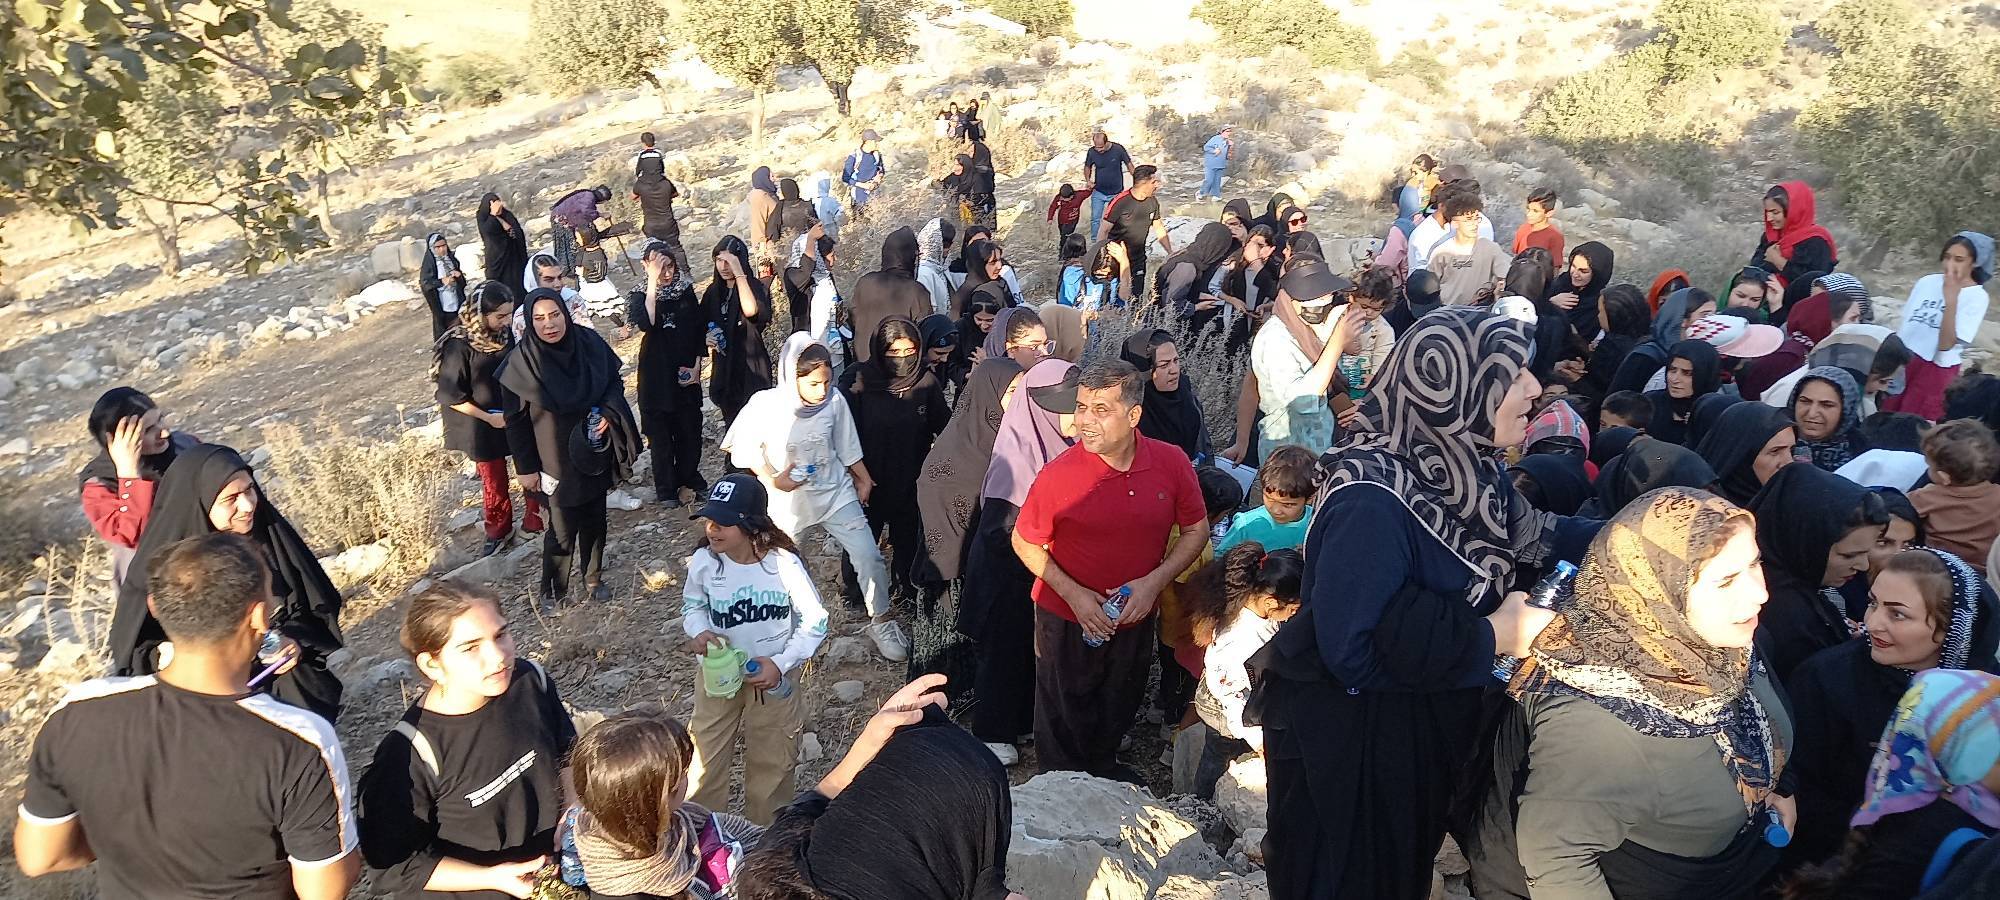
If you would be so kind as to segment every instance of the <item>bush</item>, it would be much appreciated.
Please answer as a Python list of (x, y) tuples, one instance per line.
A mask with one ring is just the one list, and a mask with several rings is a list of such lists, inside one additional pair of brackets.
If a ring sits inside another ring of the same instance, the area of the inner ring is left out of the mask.
[(1649, 133), (1654, 124), (1653, 98), (1666, 78), (1666, 46), (1652, 42), (1590, 70), (1563, 79), (1542, 97), (1527, 119), (1531, 131), (1589, 155), (1600, 155), (1612, 145), (1634, 141)]
[(453, 103), (469, 106), (483, 106), (495, 104), (527, 87), (528, 79), (517, 65), (489, 55), (480, 54), (454, 57), (444, 64), (438, 84), (445, 99)]
[(537, 71), (548, 85), (562, 90), (581, 91), (604, 87), (636, 85), (649, 77), (649, 68), (666, 60), (668, 11), (655, 0), (533, 0), (530, 9), (532, 55)]
[(1787, 37), (1772, 8), (1763, 0), (1663, 0), (1653, 17), (1660, 30), (1659, 40), (1668, 47), (1665, 61), (1668, 78), (1677, 80), (1766, 61), (1780, 52)]
[(1443, 92), (1450, 70), (1438, 57), (1436, 52), (1422, 43), (1413, 43), (1404, 46), (1386, 66), (1376, 67), (1375, 74), (1393, 79), (1402, 76), (1413, 80), (1422, 85), (1426, 93), (1418, 96), (1430, 96)]
[(456, 455), (441, 453), (437, 439), (408, 436), (385, 443), (372, 443), (315, 428), (310, 439), (301, 427), (285, 425), (265, 429), (266, 446), (272, 453), (265, 487), (316, 553), (327, 556), (351, 547), (382, 541), (390, 550), (389, 562), (372, 577), (376, 583), (398, 589), (431, 566), (435, 560), (448, 513), (459, 499), (458, 473), (450, 466)]
[(1317, 0), (1302, 0), (1292, 3), (1241, 4), (1225, 0), (1202, 0), (1193, 13), (1212, 27), (1223, 42), (1245, 53), (1262, 55), (1281, 45), (1303, 51), (1315, 66), (1363, 71), (1376, 63), (1376, 39), (1366, 28), (1343, 22), (1337, 12)]
[(1032, 34), (1041, 37), (1066, 34), (1074, 25), (1074, 6), (1071, 0), (987, 0), (986, 7), (995, 15), (1020, 24)]
[(1846, 38), (1826, 89), (1799, 117), (1799, 132), (1807, 149), (1832, 174), (1846, 208), (1865, 228), (1902, 246), (1934, 248), (1950, 233), (1982, 223), (2000, 198), (2000, 117), (1994, 99), (2000, 91), (2000, 43), (1988, 37), (1936, 42), (1908, 19), (1894, 19), (1898, 5), (1872, 0), (1848, 0), (1829, 14), (1836, 22), (1875, 21), (1877, 28), (1843, 28), (1835, 23), (1823, 30)]

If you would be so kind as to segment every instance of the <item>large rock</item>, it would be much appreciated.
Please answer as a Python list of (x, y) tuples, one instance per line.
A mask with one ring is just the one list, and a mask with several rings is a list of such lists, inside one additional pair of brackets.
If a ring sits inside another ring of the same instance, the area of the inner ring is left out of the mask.
[(389, 278), (370, 285), (348, 300), (349, 307), (370, 310), (391, 304), (405, 302), (418, 298), (417, 293), (406, 283), (399, 279)]
[(380, 541), (351, 547), (333, 556), (320, 560), (323, 570), (336, 585), (345, 588), (356, 584), (376, 574), (388, 563), (392, 549)]
[(1200, 879), (1183, 875), (1172, 876), (1155, 894), (1152, 900), (1268, 900), (1270, 893), (1266, 875), (1260, 871), (1253, 875), (1223, 879)]
[(529, 541), (503, 553), (498, 552), (475, 560), (449, 572), (445, 578), (472, 584), (490, 584), (512, 576), (525, 560), (539, 552), (541, 542)]
[(1577, 199), (1600, 217), (1615, 216), (1619, 211), (1622, 205), (1617, 201), (1590, 188), (1581, 188), (1576, 193)]
[(1204, 840), (1196, 826), (1134, 786), (1073, 772), (1053, 772), (1040, 775), (1013, 789), (1013, 834), (1007, 863), (1009, 888), (1039, 900), (1148, 900), (1175, 875), (1187, 875), (1199, 881), (1221, 877), (1225, 864)]
[(402, 260), (401, 240), (379, 244), (371, 250), (369, 257), (370, 269), (377, 277), (399, 277), (404, 271)]
[(1240, 834), (1267, 827), (1268, 817), (1268, 802), (1266, 772), (1263, 759), (1255, 755), (1247, 755), (1231, 763), (1215, 786), (1215, 804), (1233, 829)]
[(422, 265), (427, 255), (427, 250), (422, 241), (415, 237), (406, 236), (398, 243), (402, 272), (414, 272)]

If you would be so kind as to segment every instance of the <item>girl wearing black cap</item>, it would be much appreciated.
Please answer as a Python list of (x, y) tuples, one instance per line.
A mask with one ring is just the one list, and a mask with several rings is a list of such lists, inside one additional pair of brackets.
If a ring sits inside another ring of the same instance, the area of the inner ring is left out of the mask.
[(540, 603), (551, 608), (568, 598), (573, 557), (580, 555), (585, 586), (593, 600), (608, 600), (611, 592), (602, 582), (602, 556), (607, 525), (605, 497), (613, 485), (624, 478), (640, 447), (639, 432), (623, 392), (619, 359), (600, 335), (571, 321), (568, 304), (553, 290), (538, 289), (526, 297), (531, 332), (500, 365), (498, 380), (512, 395), (507, 418), (526, 425), (508, 428), (508, 437), (524, 489), (542, 491), (550, 497), (550, 520), (544, 532)]
[(791, 673), (815, 654), (826, 635), (828, 617), (792, 537), (771, 520), (765, 486), (750, 475), (732, 474), (715, 482), (697, 516), (703, 519), (704, 536), (690, 559), (681, 608), (689, 649), (699, 654), (718, 646), (740, 649), (748, 657), (740, 686), (718, 697), (706, 683), (697, 693), (690, 727), (696, 753), (687, 800), (707, 809), (727, 809), (731, 766), (738, 732), (744, 732), (744, 818), (764, 826), (793, 792), (798, 740), (803, 726), (802, 698)]

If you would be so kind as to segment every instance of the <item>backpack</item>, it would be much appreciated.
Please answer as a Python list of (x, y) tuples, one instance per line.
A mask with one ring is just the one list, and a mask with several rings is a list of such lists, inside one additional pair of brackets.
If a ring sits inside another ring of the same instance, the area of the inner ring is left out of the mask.
[[(440, 765), (434, 746), (415, 724), (405, 720), (400, 720), (391, 728), (395, 733), (403, 736), (411, 745), (412, 750), (419, 759), (423, 761), (433, 777), (439, 777), (441, 773)], [(535, 676), (537, 689), (544, 691), (548, 690), (548, 678), (544, 669), (532, 660), (527, 660), (529, 665)]]

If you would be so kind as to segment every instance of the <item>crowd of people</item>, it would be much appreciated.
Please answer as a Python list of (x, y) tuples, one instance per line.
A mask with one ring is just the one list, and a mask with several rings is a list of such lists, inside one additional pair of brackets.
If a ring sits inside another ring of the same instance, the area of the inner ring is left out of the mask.
[[(552, 249), (531, 255), (519, 219), (492, 193), (476, 209), (485, 278), (470, 277), (440, 234), (420, 275), (436, 333), (431, 373), (448, 447), (472, 461), (482, 481), (485, 553), (540, 532), (543, 564), (532, 601), (552, 616), (602, 611), (608, 494), (649, 451), (656, 502), (702, 520), (682, 585), (680, 620), (697, 682), (688, 722), (645, 706), (578, 732), (549, 673), (517, 652), (499, 596), (446, 580), (409, 600), (400, 642), (428, 686), (384, 735), (356, 787), (330, 723), (342, 713), (340, 594), (238, 452), (171, 429), (154, 399), (127, 387), (104, 394), (87, 420), (101, 451), (78, 478), (84, 512), (113, 553), (119, 592), (110, 675), (75, 687), (36, 738), (14, 851), (29, 876), (97, 863), (105, 896), (344, 896), (364, 863), (390, 895), (814, 898), (1007, 898), (1008, 766), (1149, 783), (1132, 746), (1157, 727), (1173, 791), (1208, 796), (1231, 762), (1256, 760), (1270, 784), (1264, 857), (1274, 898), (1426, 898), (1444, 836), (1457, 838), (1479, 898), (2000, 897), (2000, 604), (1988, 579), (2000, 576), (2000, 377), (1961, 370), (1986, 314), (1994, 241), (1972, 230), (1951, 236), (1892, 324), (1840, 258), (1803, 181), (1771, 187), (1745, 267), (1713, 294), (1679, 270), (1621, 280), (1612, 248), (1561, 233), (1554, 191), (1531, 192), (1510, 248), (1498, 244), (1481, 187), (1465, 168), (1419, 156), (1395, 191), (1396, 218), (1369, 259), (1329, 259), (1298, 196), (1231, 200), (1181, 248), (1165, 236), (1159, 171), (1094, 130), (1081, 189), (1067, 185), (1047, 212), (1060, 226), (1062, 277), (1034, 304), (990, 224), (993, 174), (976, 109), (940, 112), (940, 135), (966, 142), (938, 216), (889, 231), (876, 269), (839, 290), (837, 220), (859, 218), (889, 173), (872, 130), (841, 167), (850, 205), (810, 203), (765, 167), (752, 173), (749, 233), (719, 239), (697, 287), (651, 133), (638, 153), (642, 283), (607, 310), (583, 294), (607, 235), (602, 188), (566, 194), (551, 211)], [(826, 641), (831, 615), (798, 547), (815, 527), (841, 548), (841, 600), (867, 619), (861, 633), (911, 677), (813, 789), (796, 790), (806, 667)], [(1232, 409), (1205, 410), (1191, 362), (1244, 373)], [(1228, 126), (1204, 147), (1202, 196), (1219, 197), (1236, 144)], [(636, 333), (634, 392), (614, 345)], [(702, 444), (709, 406), (723, 424), (715, 453)]]

